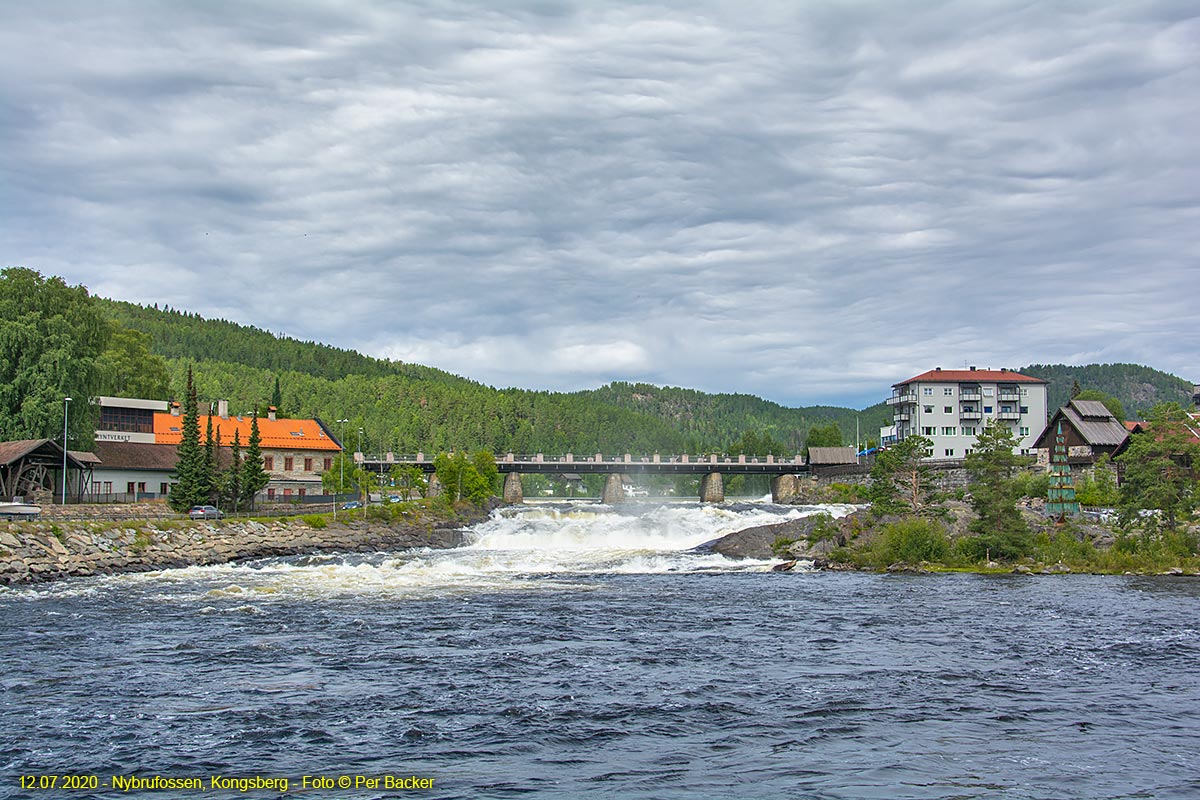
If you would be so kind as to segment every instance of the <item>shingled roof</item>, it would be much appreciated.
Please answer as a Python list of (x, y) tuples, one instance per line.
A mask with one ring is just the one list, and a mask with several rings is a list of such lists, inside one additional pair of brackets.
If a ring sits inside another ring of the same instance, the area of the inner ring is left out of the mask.
[(856, 450), (852, 447), (810, 447), (808, 459), (810, 465), (836, 465), (857, 464)]
[(1117, 420), (1104, 404), (1098, 401), (1071, 400), (1067, 405), (1059, 409), (1051, 419), (1049, 424), (1035, 443), (1034, 447), (1043, 448), (1050, 446), (1050, 433), (1055, 427), (1059, 417), (1072, 426), (1086, 444), (1095, 447), (1116, 447), (1122, 444), (1129, 435), (1130, 431), (1122, 422)]

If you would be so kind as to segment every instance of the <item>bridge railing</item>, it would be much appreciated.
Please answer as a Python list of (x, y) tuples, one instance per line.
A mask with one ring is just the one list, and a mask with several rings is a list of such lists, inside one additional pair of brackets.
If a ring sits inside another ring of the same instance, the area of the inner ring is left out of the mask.
[[(680, 464), (805, 464), (803, 456), (798, 454), (791, 457), (764, 455), (755, 456), (743, 455), (732, 456), (723, 454), (682, 454), (678, 455), (646, 454), (575, 454), (571, 453), (560, 455), (503, 453), (495, 455), (497, 462), (540, 463), (558, 463), (562, 464), (581, 463)], [(356, 461), (367, 461), (376, 463), (415, 464), (425, 464), (431, 462), (434, 455), (419, 452), (415, 453), (354, 454)]]

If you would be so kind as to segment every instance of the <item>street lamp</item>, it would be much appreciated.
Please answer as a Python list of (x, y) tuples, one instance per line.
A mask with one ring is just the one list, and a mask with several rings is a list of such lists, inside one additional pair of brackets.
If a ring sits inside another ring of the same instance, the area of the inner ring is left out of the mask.
[(339, 484), (335, 492), (334, 507), (334, 518), (336, 521), (336, 513), (337, 509), (338, 495), (344, 484), (344, 464), (345, 442), (344, 426), (348, 419), (339, 419), (335, 421), (341, 425), (341, 452), (339, 455)]
[(68, 428), (68, 422), (69, 402), (73, 399), (69, 396), (64, 398), (64, 423), (63, 446), (63, 464), (62, 487), (62, 504), (66, 506), (67, 478), (67, 462)]

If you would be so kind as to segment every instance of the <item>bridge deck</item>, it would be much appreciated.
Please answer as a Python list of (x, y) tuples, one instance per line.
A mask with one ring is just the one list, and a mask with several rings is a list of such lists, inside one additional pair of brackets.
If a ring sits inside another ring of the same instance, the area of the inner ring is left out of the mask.
[[(501, 456), (496, 462), (499, 473), (546, 474), (704, 474), (716, 472), (728, 475), (747, 474), (779, 475), (808, 473), (811, 467), (799, 456), (788, 460), (759, 457), (670, 457), (631, 459), (618, 458), (530, 457), (517, 457)], [(376, 472), (387, 472), (395, 466), (414, 466), (426, 473), (433, 473), (434, 467), (432, 459), (421, 456), (394, 455), (390, 458), (367, 457), (355, 459), (366, 469)]]

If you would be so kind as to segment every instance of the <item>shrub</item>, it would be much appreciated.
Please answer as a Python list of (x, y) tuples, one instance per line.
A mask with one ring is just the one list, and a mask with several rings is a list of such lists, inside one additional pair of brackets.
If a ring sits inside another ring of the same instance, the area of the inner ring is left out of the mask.
[(991, 532), (959, 539), (955, 544), (955, 551), (957, 555), (970, 562), (979, 562), (987, 560), (1015, 561), (1029, 556), (1033, 553), (1034, 543), (1032, 535), (1027, 532), (1011, 531), (1009, 532)]
[(943, 561), (949, 554), (951, 549), (944, 526), (938, 521), (929, 519), (909, 518), (890, 523), (884, 526), (879, 551), (882, 560), (888, 563), (902, 562)]
[(311, 514), (302, 517), (303, 521), (310, 527), (314, 529), (323, 529), (327, 527), (328, 523), (327, 519), (323, 515)]

